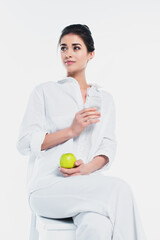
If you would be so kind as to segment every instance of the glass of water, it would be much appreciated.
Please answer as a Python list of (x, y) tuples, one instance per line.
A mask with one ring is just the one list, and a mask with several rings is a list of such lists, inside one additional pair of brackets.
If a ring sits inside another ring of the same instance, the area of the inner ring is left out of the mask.
[(100, 112), (101, 110), (101, 100), (100, 96), (90, 96), (87, 100), (85, 106), (86, 108), (93, 107), (97, 108), (97, 111)]

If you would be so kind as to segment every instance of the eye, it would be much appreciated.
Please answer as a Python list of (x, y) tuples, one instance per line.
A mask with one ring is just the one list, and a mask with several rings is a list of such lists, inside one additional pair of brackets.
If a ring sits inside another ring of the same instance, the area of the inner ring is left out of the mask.
[(76, 48), (80, 49), (80, 47), (75, 46), (74, 49)]
[(62, 52), (63, 51), (65, 47), (61, 47)]
[[(81, 48), (77, 46), (76, 46), (73, 48), (76, 50)], [(66, 47), (61, 47), (61, 51), (64, 51)]]

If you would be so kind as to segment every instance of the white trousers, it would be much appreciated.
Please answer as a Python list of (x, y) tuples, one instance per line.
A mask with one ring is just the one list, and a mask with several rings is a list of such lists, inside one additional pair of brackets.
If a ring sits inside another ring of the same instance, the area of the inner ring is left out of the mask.
[(74, 223), (77, 227), (76, 232), (76, 240), (146, 240), (146, 238), (133, 194), (131, 188), (125, 181), (119, 178), (100, 174), (92, 174), (88, 175), (81, 175), (66, 177), (61, 181), (43, 189), (37, 190), (30, 195), (29, 202), (32, 211), (41, 216), (52, 218), (65, 218), (72, 217)]

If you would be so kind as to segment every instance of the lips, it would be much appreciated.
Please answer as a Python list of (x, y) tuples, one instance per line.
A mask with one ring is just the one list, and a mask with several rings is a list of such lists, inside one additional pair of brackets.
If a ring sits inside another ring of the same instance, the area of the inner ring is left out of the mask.
[(76, 61), (64, 61), (66, 62), (64, 63), (69, 65), (75, 62)]

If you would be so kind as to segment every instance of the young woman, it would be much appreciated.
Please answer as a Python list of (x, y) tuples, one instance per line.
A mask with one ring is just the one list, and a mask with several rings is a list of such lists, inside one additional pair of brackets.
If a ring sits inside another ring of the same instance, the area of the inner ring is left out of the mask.
[[(115, 122), (115, 105), (112, 95), (95, 83), (87, 83), (85, 72), (88, 62), (95, 56), (95, 50), (93, 38), (88, 26), (79, 24), (73, 24), (64, 28), (59, 39), (58, 46), (60, 46), (62, 63), (66, 69), (67, 76), (55, 82), (51, 81), (40, 84), (33, 89), (23, 118), (17, 143), (17, 147), (20, 153), (24, 155), (29, 155), (28, 173), (27, 177), (28, 197), (29, 203), (32, 211), (41, 216), (52, 218), (65, 218), (72, 217), (76, 227), (76, 240), (146, 240), (143, 229), (132, 191), (129, 185), (122, 179), (116, 177), (106, 176), (102, 174), (102, 170), (107, 169), (114, 160), (116, 151)], [(68, 169), (59, 167), (60, 156), (65, 153), (73, 153), (77, 160), (74, 168)]]

